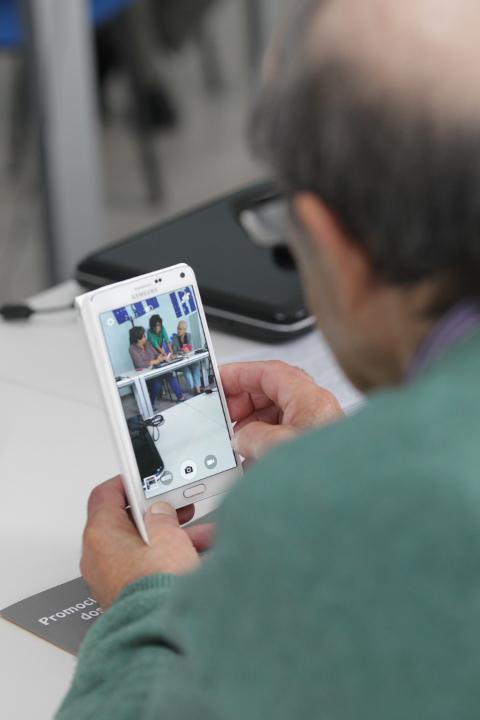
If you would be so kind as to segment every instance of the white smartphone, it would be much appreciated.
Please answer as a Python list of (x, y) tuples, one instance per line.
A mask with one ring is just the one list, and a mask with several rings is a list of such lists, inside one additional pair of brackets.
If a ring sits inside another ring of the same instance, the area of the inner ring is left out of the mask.
[(225, 492), (242, 472), (240, 459), (230, 446), (233, 432), (194, 272), (187, 264), (180, 264), (89, 292), (75, 298), (82, 319), (119, 454), (124, 485), (134, 520), (143, 539), (148, 542), (143, 516), (149, 505), (158, 500), (163, 500), (178, 508)]

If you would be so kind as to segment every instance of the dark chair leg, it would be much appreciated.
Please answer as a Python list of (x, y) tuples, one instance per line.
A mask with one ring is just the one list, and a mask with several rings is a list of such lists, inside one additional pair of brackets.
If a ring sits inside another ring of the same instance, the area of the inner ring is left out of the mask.
[(148, 84), (146, 80), (142, 61), (144, 56), (141, 46), (141, 39), (136, 31), (135, 24), (130, 23), (129, 12), (124, 12), (116, 19), (114, 32), (118, 46), (118, 51), (121, 58), (130, 88), (133, 112), (133, 119), (136, 132), (140, 163), (143, 169), (148, 199), (152, 203), (158, 202), (162, 196), (162, 186), (158, 159), (155, 144), (155, 130), (150, 113), (148, 98)]
[(216, 94), (222, 91), (224, 87), (224, 78), (221, 67), (216, 41), (212, 32), (203, 19), (194, 30), (194, 41), (198, 49), (200, 58), (200, 64), (203, 75), (203, 80), (206, 91), (212, 94)]
[(162, 380), (165, 392), (165, 395), (169, 394), (168, 395), (170, 402), (173, 402), (173, 397), (169, 382), (164, 378), (162, 378)]
[(11, 84), (11, 106), (10, 111), (8, 153), (9, 153), (8, 164), (10, 174), (14, 177), (18, 176), (24, 164), (27, 150), (29, 144), (28, 140), (31, 128), (32, 119), (28, 91), (27, 63), (21, 52), (18, 52), (14, 66)]

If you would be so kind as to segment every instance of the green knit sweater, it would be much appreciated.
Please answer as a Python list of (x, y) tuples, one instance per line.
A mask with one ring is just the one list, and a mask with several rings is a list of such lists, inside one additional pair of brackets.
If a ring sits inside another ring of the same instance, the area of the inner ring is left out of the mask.
[(479, 334), (452, 350), (409, 386), (375, 394), (358, 416), (314, 432), (279, 448), (255, 466), (230, 494), (219, 514), (216, 548), (194, 575), (176, 579), (161, 575), (144, 578), (125, 589), (107, 613), (91, 629), (82, 647), (73, 684), (57, 716), (58, 720), (95, 718), (103, 720), (192, 719), (258, 720), (291, 718), (334, 720), (477, 720), (480, 712), (480, 342)]

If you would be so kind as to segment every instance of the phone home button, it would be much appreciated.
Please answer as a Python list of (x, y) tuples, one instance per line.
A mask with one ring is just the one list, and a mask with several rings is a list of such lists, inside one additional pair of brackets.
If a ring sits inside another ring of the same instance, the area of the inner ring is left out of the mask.
[(186, 498), (190, 498), (201, 494), (205, 492), (206, 488), (205, 484), (201, 483), (192, 487), (185, 489), (183, 493)]

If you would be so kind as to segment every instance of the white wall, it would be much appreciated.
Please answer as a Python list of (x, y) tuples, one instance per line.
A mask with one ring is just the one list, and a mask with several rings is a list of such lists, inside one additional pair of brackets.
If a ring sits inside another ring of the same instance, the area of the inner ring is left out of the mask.
[[(112, 311), (102, 314), (101, 323), (112, 363), (113, 369), (116, 376), (129, 372), (133, 367), (129, 352), (129, 333), (132, 323), (128, 321), (119, 326)], [(192, 342), (194, 349), (203, 348), (205, 340), (197, 310), (188, 315), (177, 319), (169, 294), (156, 297), (159, 307), (152, 310), (138, 318), (134, 319), (134, 325), (143, 327), (147, 333), (150, 315), (158, 314), (163, 319), (163, 323), (170, 337), (176, 332), (179, 319), (186, 320), (188, 329), (192, 336)], [(126, 308), (130, 317), (134, 318), (134, 312), (129, 304)], [(144, 308), (147, 309), (145, 302)]]

